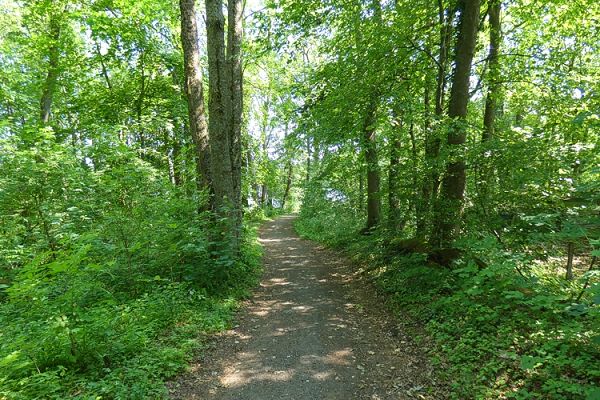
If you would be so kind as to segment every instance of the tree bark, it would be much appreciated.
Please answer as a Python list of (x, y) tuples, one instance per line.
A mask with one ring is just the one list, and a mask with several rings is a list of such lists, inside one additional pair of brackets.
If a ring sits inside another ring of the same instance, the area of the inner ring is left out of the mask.
[[(379, 162), (376, 141), (376, 126), (377, 112), (379, 97), (379, 92), (376, 86), (373, 86), (367, 107), (363, 127), (363, 149), (367, 166), (367, 215), (366, 230), (368, 231), (376, 227), (380, 221), (381, 207), (380, 184), (380, 172), (378, 162)], [(381, 4), (379, 0), (371, 0), (371, 8), (376, 25), (383, 24)], [(359, 36), (358, 43), (363, 48), (362, 38)]]
[(306, 168), (306, 184), (307, 186), (310, 182), (311, 176), (311, 159), (312, 155), (311, 150), (311, 143), (310, 136), (306, 135), (306, 149), (307, 153)]
[(242, 62), (243, 14), (243, 4), (241, 0), (228, 0), (228, 26), (227, 45), (228, 93), (231, 97), (230, 103), (231, 107), (229, 118), (229, 136), (232, 170), (233, 190), (234, 196), (232, 200), (237, 214), (236, 226), (241, 227), (242, 210), (241, 207), (241, 156), (242, 152), (241, 139), (243, 104), (243, 85)]
[(171, 154), (173, 166), (173, 183), (177, 186), (181, 186), (182, 182), (180, 162), (181, 145), (177, 136), (177, 124), (174, 124), (173, 134), (172, 141), (172, 154)]
[(488, 12), (490, 35), (489, 33), (490, 43), (488, 58), (489, 75), (488, 89), (486, 99), (483, 124), (484, 128), (482, 140), (486, 141), (490, 140), (495, 134), (495, 122), (498, 111), (499, 81), (499, 49), (501, 42), (501, 24), (500, 20), (501, 6), (500, 0), (490, 0)]
[(423, 239), (426, 235), (427, 225), (429, 219), (429, 215), (431, 199), (431, 189), (429, 177), (431, 174), (427, 174), (428, 169), (431, 168), (430, 161), (427, 154), (428, 148), (428, 143), (430, 139), (431, 133), (430, 92), (429, 86), (426, 83), (424, 90), (424, 125), (423, 129), (425, 133), (425, 172), (421, 185), (421, 198), (416, 205), (416, 236)]
[(206, 14), (209, 78), (209, 122), (208, 126), (209, 134), (212, 196), (211, 197), (211, 205), (216, 217), (215, 221), (219, 235), (213, 240), (216, 244), (219, 253), (235, 257), (239, 249), (236, 206), (235, 202), (237, 198), (235, 194), (231, 156), (230, 130), (231, 96), (229, 89), (227, 75), (227, 65), (225, 57), (225, 24), (221, 0), (205, 0)]
[(488, 85), (485, 103), (483, 125), (482, 142), (484, 143), (479, 165), (477, 169), (477, 179), (478, 203), (483, 204), (488, 202), (492, 182), (493, 184), (495, 169), (487, 153), (493, 150), (489, 142), (494, 137), (496, 129), (496, 118), (498, 114), (498, 108), (500, 93), (500, 79), (499, 48), (501, 44), (501, 23), (500, 19), (501, 11), (501, 0), (490, 0), (488, 8), (489, 33), (488, 72), (487, 77)]
[(268, 189), (266, 185), (266, 184), (263, 183), (260, 187), (260, 204), (261, 208), (264, 208), (266, 205), (268, 199), (267, 194)]
[(466, 165), (462, 152), (466, 139), (467, 129), (466, 125), (467, 107), (469, 99), (469, 82), (479, 23), (480, 0), (461, 0), (459, 4), (460, 12), (459, 33), (456, 47), (455, 66), (453, 75), (448, 114), (452, 122), (448, 132), (447, 141), (449, 156), (442, 185), (441, 198), (437, 205), (435, 241), (433, 244), (441, 248), (449, 246), (458, 233), (464, 202), (464, 194), (466, 179)]
[(360, 163), (359, 165), (358, 172), (359, 177), (358, 186), (358, 205), (357, 209), (362, 213), (365, 209), (365, 192), (364, 188), (365, 184), (365, 179), (364, 174), (363, 167)]
[(569, 242), (567, 248), (567, 256), (568, 258), (566, 268), (566, 274), (565, 276), (566, 280), (573, 280), (574, 277), (573, 270), (574, 246), (574, 242)]
[[(437, 126), (434, 126), (433, 132), (430, 128), (429, 115), (426, 118), (426, 141), (425, 145), (426, 177), (423, 183), (421, 191), (423, 204), (419, 207), (421, 218), (417, 222), (417, 236), (422, 237), (426, 236), (431, 225), (430, 220), (432, 205), (437, 196), (439, 191), (440, 181), (438, 166), (438, 162), (441, 144), (441, 140), (437, 134)], [(450, 10), (444, 7), (443, 0), (438, 0), (438, 21), (440, 28), (439, 35), (439, 50), (437, 64), (437, 73), (435, 89), (435, 94), (434, 115), (436, 122), (442, 119), (444, 108), (444, 101), (446, 90), (446, 76), (448, 61), (448, 50), (452, 34), (451, 14)], [(426, 88), (424, 103), (425, 101), (426, 112), (429, 113), (429, 90)]]
[(390, 155), (388, 175), (388, 220), (390, 229), (395, 230), (399, 227), (400, 223), (399, 207), (400, 203), (398, 191), (398, 186), (400, 166), (400, 155), (401, 143), (400, 136), (402, 125), (400, 122), (400, 126), (392, 132), (392, 136), (390, 142)]
[(293, 165), (290, 159), (287, 164), (287, 170), (286, 185), (284, 193), (282, 200), (282, 209), (284, 209), (289, 195), (292, 184), (293, 169)]
[[(409, 129), (409, 136), (411, 145), (412, 165), (412, 188), (413, 186), (412, 195), (412, 201), (410, 202), (409, 213), (414, 210), (416, 216), (416, 220), (420, 220), (419, 212), (421, 211), (418, 206), (419, 194), (419, 185), (418, 187), (419, 180), (418, 161), (419, 157), (415, 132), (415, 125), (413, 121), (411, 121)], [(402, 229), (403, 228), (408, 218), (404, 218), (402, 225)]]
[(46, 78), (43, 85), (41, 98), (40, 101), (40, 120), (42, 125), (48, 125), (50, 121), (53, 98), (58, 79), (59, 71), (59, 42), (61, 33), (61, 29), (57, 15), (51, 15), (49, 24), (50, 36), (49, 34), (50, 42), (48, 57), (48, 69)]
[(213, 209), (219, 212), (225, 207), (231, 208), (235, 199), (233, 188), (232, 170), (227, 112), (231, 110), (226, 75), (224, 28), (225, 24), (221, 0), (206, 0), (208, 60), (209, 70), (209, 139), (211, 151), (210, 159), (213, 194)]
[(381, 200), (380, 197), (380, 174), (378, 162), (378, 155), (376, 145), (376, 130), (375, 128), (378, 96), (373, 96), (367, 108), (363, 126), (363, 149), (367, 166), (367, 218), (366, 229), (371, 230), (379, 223), (380, 219)]
[(102, 75), (104, 78), (107, 85), (107, 87), (111, 93), (113, 89), (105, 62), (101, 52), (100, 45), (98, 42), (95, 42), (95, 47), (96, 53), (100, 62), (101, 67)]
[(204, 93), (200, 63), (200, 52), (198, 42), (198, 32), (196, 20), (195, 0), (180, 0), (181, 22), (181, 36), (184, 58), (184, 69), (185, 79), (184, 88), (188, 103), (188, 116), (191, 135), (195, 148), (196, 170), (196, 180), (199, 190), (210, 190), (210, 161), (209, 140), (204, 101)]
[(142, 117), (144, 104), (144, 100), (146, 95), (146, 86), (145, 63), (145, 51), (142, 51), (140, 57), (139, 64), (138, 68), (140, 72), (140, 90), (137, 98), (135, 101), (135, 110), (136, 108), (138, 134), (140, 150), (140, 158), (147, 161), (147, 155), (145, 149), (146, 145), (145, 140), (145, 132)]

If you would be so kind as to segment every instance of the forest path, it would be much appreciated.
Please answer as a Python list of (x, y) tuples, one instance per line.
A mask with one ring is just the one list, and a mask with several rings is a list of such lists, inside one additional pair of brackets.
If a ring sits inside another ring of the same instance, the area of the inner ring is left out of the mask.
[(285, 216), (262, 226), (260, 240), (264, 247), (264, 260), (265, 272), (260, 286), (239, 314), (234, 328), (215, 339), (214, 345), (193, 367), (192, 371), (170, 385), (172, 399), (235, 400), (400, 399), (443, 399), (439, 394), (428, 394), (425, 388), (432, 385), (432, 374), (421, 349), (403, 331), (402, 324), (394, 319), (384, 308), (370, 286), (360, 282), (352, 272), (352, 264), (339, 255), (310, 241), (300, 239), (293, 229), (293, 217)]

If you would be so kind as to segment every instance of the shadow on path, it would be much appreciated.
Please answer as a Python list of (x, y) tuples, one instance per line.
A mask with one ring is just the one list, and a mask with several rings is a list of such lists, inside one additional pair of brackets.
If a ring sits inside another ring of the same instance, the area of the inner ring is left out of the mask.
[(291, 216), (285, 216), (267, 224), (261, 230), (261, 242), (265, 249), (264, 256), (265, 273), (260, 286), (239, 316), (237, 326), (218, 339), (213, 350), (208, 352), (188, 374), (172, 385), (171, 397), (176, 399), (254, 400), (305, 399), (421, 399), (440, 398), (425, 394), (425, 386), (429, 384), (431, 371), (408, 337), (398, 336), (397, 328), (377, 303), (376, 295), (370, 294), (372, 304), (350, 295), (362, 291), (355, 287), (347, 262), (334, 253), (326, 250), (312, 242), (300, 239), (294, 231)]

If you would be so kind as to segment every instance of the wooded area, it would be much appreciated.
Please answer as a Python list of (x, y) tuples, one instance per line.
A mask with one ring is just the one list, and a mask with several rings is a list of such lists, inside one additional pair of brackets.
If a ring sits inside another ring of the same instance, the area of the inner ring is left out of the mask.
[(270, 0), (262, 1), (128, 0), (0, 0), (0, 399), (156, 399), (168, 396), (163, 382), (182, 372), (200, 346), (200, 334), (227, 329), (233, 312), (258, 281), (261, 269), (256, 227), (265, 217), (297, 211), (296, 230), (303, 236), (350, 253), (396, 314), (423, 328), (431, 347), (429, 357), (455, 399), (600, 399), (600, 81), (600, 3), (592, 0)]

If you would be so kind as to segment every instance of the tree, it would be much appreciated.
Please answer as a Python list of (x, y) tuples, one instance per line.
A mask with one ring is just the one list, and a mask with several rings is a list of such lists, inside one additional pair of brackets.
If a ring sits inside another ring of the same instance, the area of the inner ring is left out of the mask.
[(47, 74), (44, 83), (40, 103), (40, 120), (43, 125), (47, 125), (50, 121), (52, 109), (52, 103), (57, 83), (59, 71), (59, 51), (61, 28), (60, 16), (53, 6), (51, 8), (48, 25), (49, 30), (48, 45), (48, 63)]
[(378, 99), (377, 94), (373, 94), (367, 106), (362, 127), (362, 145), (367, 171), (367, 212), (366, 231), (370, 230), (377, 226), (380, 220), (381, 207), (380, 178), (379, 161), (376, 140), (376, 129), (377, 109)]
[(224, 32), (225, 24), (221, 1), (206, 0), (208, 62), (209, 70), (209, 132), (211, 152), (211, 158), (212, 186), (214, 194), (212, 201), (214, 210), (221, 213), (224, 208), (233, 208), (234, 192), (231, 157), (230, 152), (229, 116), (231, 99), (227, 84)]
[(423, 238), (427, 235), (431, 222), (431, 208), (439, 192), (440, 180), (439, 161), (441, 142), (439, 135), (438, 124), (443, 120), (445, 94), (447, 84), (448, 50), (452, 36), (452, 21), (453, 9), (444, 6), (444, 0), (438, 0), (437, 13), (439, 31), (438, 44), (439, 49), (437, 59), (435, 59), (436, 70), (434, 107), (435, 124), (433, 130), (430, 114), (430, 93), (429, 82), (427, 82), (424, 95), (425, 117), (425, 145), (426, 169), (421, 190), (422, 200), (418, 206), (419, 219), (417, 223), (417, 236)]
[[(390, 142), (389, 157), (388, 182), (388, 216), (389, 228), (394, 231), (401, 227), (400, 203), (399, 194), (400, 172), (401, 137), (400, 137), (403, 125), (402, 119), (397, 121), (398, 127), (391, 134)], [(402, 117), (396, 116), (397, 119)]]
[(243, 11), (241, 1), (233, 0), (229, 1), (229, 25), (227, 37), (227, 57), (225, 46), (225, 21), (221, 2), (212, 0), (206, 1), (208, 58), (209, 70), (209, 132), (211, 152), (211, 173), (213, 194), (212, 204), (219, 220), (226, 220), (223, 224), (223, 234), (227, 237), (231, 237), (231, 247), (235, 253), (239, 250), (239, 230), (241, 226), (241, 132), (242, 110), (242, 73), (241, 58), (242, 22)]
[(489, 42), (488, 67), (489, 71), (488, 76), (488, 88), (485, 105), (483, 126), (484, 124), (483, 140), (488, 141), (494, 136), (495, 128), (496, 115), (498, 111), (499, 83), (499, 50), (501, 42), (501, 24), (500, 20), (501, 10), (501, 0), (491, 0), (488, 8), (489, 34)]
[(434, 235), (434, 245), (441, 248), (449, 246), (458, 233), (464, 202), (464, 195), (466, 180), (466, 166), (463, 149), (467, 134), (466, 118), (469, 99), (469, 81), (471, 74), (471, 67), (478, 33), (480, 4), (479, 0), (460, 0), (459, 5), (460, 16), (457, 41), (455, 53), (455, 65), (453, 74), (448, 113), (450, 120), (447, 141), (449, 156), (442, 184), (442, 189), (437, 211), (436, 231)]
[(181, 37), (184, 60), (184, 74), (185, 78), (184, 87), (188, 105), (189, 125), (192, 139), (195, 146), (196, 171), (198, 187), (202, 190), (210, 190), (210, 158), (209, 139), (205, 113), (203, 83), (200, 62), (200, 52), (198, 42), (198, 33), (196, 19), (195, 0), (180, 0), (181, 24)]
[(236, 211), (236, 225), (240, 228), (242, 215), (241, 194), (241, 184), (242, 130), (243, 96), (242, 44), (243, 34), (243, 4), (242, 0), (229, 0), (228, 5), (227, 61), (227, 72), (228, 76), (227, 80), (229, 85), (228, 92), (231, 97), (231, 108), (228, 112), (229, 116), (229, 134), (234, 198), (232, 199), (234, 207)]
[[(366, 230), (368, 231), (376, 227), (380, 223), (381, 205), (381, 196), (379, 160), (377, 148), (376, 135), (377, 111), (379, 103), (380, 90), (376, 82), (372, 88), (367, 101), (362, 129), (362, 144), (367, 171), (367, 213)], [(370, 6), (376, 26), (380, 26), (383, 22), (381, 4), (379, 0), (372, 0)], [(357, 41), (359, 47), (364, 48), (363, 37), (359, 34)]]

